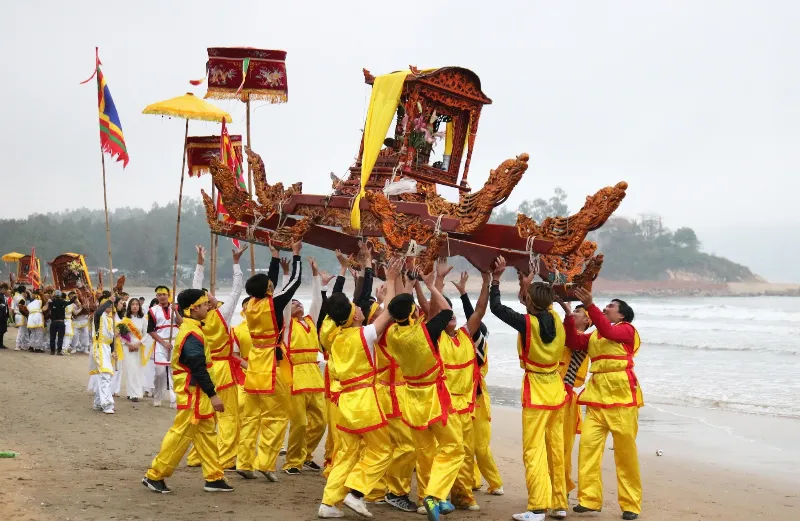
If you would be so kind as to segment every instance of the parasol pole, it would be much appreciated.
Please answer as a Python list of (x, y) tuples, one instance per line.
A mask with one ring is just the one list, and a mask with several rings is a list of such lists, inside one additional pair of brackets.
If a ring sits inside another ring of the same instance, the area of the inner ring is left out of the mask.
[[(246, 130), (247, 148), (251, 149), (251, 136), (250, 117), (251, 115), (249, 94), (246, 103)], [(248, 180), (248, 192), (252, 200), (253, 188), (253, 177), (249, 162), (247, 160)], [(254, 247), (250, 247), (251, 276), (255, 276), (255, 258)]]
[[(177, 277), (177, 270), (179, 250), (179, 237), (181, 216), (182, 204), (182, 194), (184, 182), (186, 161), (186, 144), (188, 140), (188, 128), (189, 120), (186, 118), (185, 130), (184, 149), (182, 159), (181, 181), (180, 181), (176, 227), (176, 235), (174, 259), (173, 276), (172, 295), (173, 301), (176, 301)], [(170, 333), (169, 344), (172, 345), (174, 327), (170, 327)], [(171, 319), (171, 324), (173, 324), (175, 319), (174, 313), (170, 313)]]
[(104, 201), (105, 223), (108, 256), (109, 276), (113, 276), (113, 270), (112, 253), (108, 211), (107, 198), (107, 194), (106, 173), (103, 150), (101, 144), (101, 162), (102, 168), (103, 190)]

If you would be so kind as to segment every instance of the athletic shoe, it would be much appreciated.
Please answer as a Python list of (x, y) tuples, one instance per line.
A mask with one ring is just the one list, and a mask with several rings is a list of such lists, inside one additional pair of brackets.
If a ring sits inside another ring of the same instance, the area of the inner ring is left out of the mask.
[[(457, 497), (455, 503), (450, 503), (455, 508), (467, 510), (472, 511), (479, 511), (480, 508), (476, 500), (473, 498), (469, 500), (463, 500)], [(449, 513), (447, 505), (442, 505), (441, 509), (443, 514)]]
[(106, 414), (115, 414), (115, 411), (113, 409), (109, 409), (107, 410), (103, 410), (103, 413)]
[(429, 521), (439, 521), (441, 512), (440, 507), (441, 503), (431, 496), (424, 497), (423, 504), (428, 520)]
[(536, 513), (529, 511), (512, 515), (512, 519), (516, 521), (545, 521), (545, 513)]
[(492, 495), (499, 496), (503, 496), (504, 494), (504, 490), (502, 486), (499, 487), (491, 490), (488, 492)]
[(237, 472), (236, 466), (234, 464), (234, 467), (224, 469), (224, 472)]
[(624, 511), (621, 517), (625, 520), (635, 520), (638, 518), (638, 514), (628, 511)]
[(92, 409), (94, 411), (101, 411), (103, 410), (101, 406), (93, 406)]
[(355, 496), (351, 493), (348, 493), (343, 502), (345, 506), (363, 517), (370, 518), (372, 517), (372, 514), (367, 508), (363, 497), (359, 498)]
[(336, 507), (323, 504), (321, 504), (318, 511), (318, 518), (342, 518), (346, 516), (343, 511)]
[(300, 469), (292, 467), (293, 468), (290, 468), (284, 469), (284, 472), (290, 475), (300, 475), (301, 473)]
[(281, 447), (279, 451), (279, 456), (285, 456), (287, 453), (287, 451), (285, 447)]
[(578, 513), (599, 512), (600, 512), (600, 510), (596, 510), (585, 507), (579, 504), (573, 508), (573, 512)]
[(455, 511), (456, 508), (452, 502), (448, 500), (443, 500), (439, 502), (439, 510), (442, 515), (447, 515)]
[(63, 356), (63, 352), (60, 350), (59, 350), (55, 353), (59, 356)]
[(276, 474), (272, 471), (258, 471), (270, 482), (274, 482), (272, 483), (278, 482), (278, 479)]
[(156, 407), (161, 407), (161, 401), (155, 401), (154, 399), (153, 404), (153, 406)]
[(158, 493), (164, 494), (171, 493), (171, 490), (167, 486), (164, 480), (152, 480), (146, 477), (142, 479), (142, 484), (152, 491)]
[(416, 504), (409, 499), (408, 495), (398, 496), (393, 494), (389, 492), (385, 496), (385, 502), (390, 505), (402, 511), (407, 512), (415, 512), (417, 508)]
[(422, 515), (426, 515), (427, 513), (426, 509), (425, 509), (424, 505), (417, 507), (417, 513)]
[(206, 481), (203, 490), (207, 492), (231, 492), (235, 489), (230, 485), (223, 479), (220, 479), (212, 482)]
[(56, 353), (53, 349), (50, 353), (50, 354), (54, 356)]
[(304, 462), (303, 467), (304, 469), (316, 472), (318, 472), (322, 470), (322, 468), (312, 460), (311, 460)]
[(254, 472), (250, 470), (240, 470), (238, 469), (234, 471), (245, 479), (252, 480), (252, 479), (256, 479), (256, 476)]
[(557, 508), (559, 509), (554, 509), (550, 511), (549, 517), (550, 517), (554, 519), (565, 519), (567, 516), (567, 512), (565, 508)]

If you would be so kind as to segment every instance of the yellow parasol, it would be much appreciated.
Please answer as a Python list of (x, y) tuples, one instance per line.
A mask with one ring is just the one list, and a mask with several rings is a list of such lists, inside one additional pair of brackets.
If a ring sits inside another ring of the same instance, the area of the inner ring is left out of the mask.
[(18, 261), (26, 255), (20, 253), (14, 252), (3, 255), (1, 260), (5, 262), (16, 262)]
[[(229, 114), (216, 106), (202, 99), (195, 97), (191, 92), (184, 95), (149, 105), (143, 110), (143, 114), (151, 114), (186, 119), (183, 158), (178, 204), (178, 208), (173, 275), (172, 295), (176, 295), (180, 219), (182, 203), (182, 194), (186, 161), (186, 143), (188, 139), (188, 126), (189, 120), (197, 120), (219, 122), (225, 121), (231, 124), (232, 118)], [(172, 328), (169, 342), (172, 342)]]

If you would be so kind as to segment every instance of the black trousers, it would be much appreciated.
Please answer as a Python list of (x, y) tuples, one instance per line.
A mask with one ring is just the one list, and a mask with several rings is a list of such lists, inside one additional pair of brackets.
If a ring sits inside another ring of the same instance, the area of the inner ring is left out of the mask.
[(50, 329), (50, 351), (55, 352), (57, 346), (57, 351), (60, 352), (62, 351), (63, 343), (65, 332), (65, 322), (60, 320), (56, 320), (51, 322)]

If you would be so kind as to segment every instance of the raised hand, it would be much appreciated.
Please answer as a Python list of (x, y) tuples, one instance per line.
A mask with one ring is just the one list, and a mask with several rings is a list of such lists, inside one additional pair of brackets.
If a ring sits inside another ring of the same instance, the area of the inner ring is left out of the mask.
[(249, 244), (245, 244), (245, 245), (238, 249), (233, 249), (232, 252), (233, 263), (235, 264), (239, 264), (240, 259), (243, 253), (249, 248)]
[(451, 282), (456, 288), (459, 292), (459, 295), (463, 295), (466, 294), (466, 284), (470, 275), (465, 271), (463, 271), (460, 276), (459, 282), (451, 281)]
[(386, 284), (382, 284), (378, 289), (376, 292), (376, 300), (379, 305), (383, 303), (385, 299), (387, 291), (387, 287)]
[(201, 245), (196, 245), (195, 248), (197, 252), (197, 264), (202, 265), (204, 264), (205, 257), (206, 251), (205, 247)]
[(502, 275), (506, 268), (506, 261), (503, 256), (498, 256), (495, 262), (495, 266), (493, 270), (493, 278), (499, 281)]
[(422, 275), (422, 280), (429, 288), (433, 286), (435, 281), (435, 273), (433, 269), (431, 272)]
[(386, 276), (387, 282), (390, 281), (393, 283), (398, 279), (401, 273), (403, 261), (398, 258), (390, 259), (389, 263), (386, 269)]
[(561, 307), (565, 313), (565, 317), (570, 315), (572, 312), (571, 305), (567, 302), (564, 301), (560, 296), (556, 295), (555, 294), (554, 299)]
[(488, 285), (490, 283), (491, 279), (491, 272), (487, 271), (483, 271), (485, 272), (481, 272), (482, 279), (484, 285)]
[(293, 241), (292, 244), (292, 249), (293, 255), (299, 255), (303, 244), (302, 239), (298, 239), (297, 241)]
[(593, 298), (592, 293), (583, 288), (579, 287), (574, 290), (575, 294), (587, 308), (593, 305)]
[(309, 256), (308, 260), (312, 271), (312, 276), (316, 277), (319, 274), (317, 262), (315, 258)]
[(361, 259), (365, 268), (369, 267), (370, 269), (372, 266), (372, 246), (368, 240), (364, 240), (359, 242), (360, 254)]
[(282, 269), (284, 275), (289, 275), (290, 271), (290, 268), (291, 264), (289, 259), (284, 257), (282, 257), (279, 262)]
[(351, 256), (347, 256), (338, 249), (335, 252), (335, 253), (337, 260), (342, 268), (347, 268), (349, 265), (350, 260)]
[(280, 256), (279, 250), (275, 247), (270, 238), (268, 245), (271, 252), (271, 254), (273, 258), (279, 258)]
[(453, 268), (452, 266), (448, 266), (448, 259), (445, 257), (440, 257), (436, 265), (436, 277), (442, 281), (450, 272)]
[(324, 287), (328, 285), (330, 281), (334, 278), (334, 276), (325, 271), (321, 271), (320, 273), (322, 285)]

